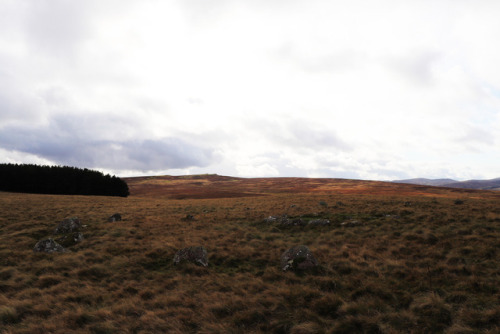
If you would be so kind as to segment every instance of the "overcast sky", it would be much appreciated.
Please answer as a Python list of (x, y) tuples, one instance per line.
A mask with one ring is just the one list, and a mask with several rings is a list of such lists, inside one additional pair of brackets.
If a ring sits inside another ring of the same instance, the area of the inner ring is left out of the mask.
[(387, 180), (418, 177), (468, 179), (500, 178), (500, 1), (420, 0), (345, 1), (297, 0), (118, 0), (0, 0), (0, 162), (53, 164), (92, 168), (121, 176), (167, 174), (174, 175), (208, 173), (247, 177), (284, 176), (330, 177)]

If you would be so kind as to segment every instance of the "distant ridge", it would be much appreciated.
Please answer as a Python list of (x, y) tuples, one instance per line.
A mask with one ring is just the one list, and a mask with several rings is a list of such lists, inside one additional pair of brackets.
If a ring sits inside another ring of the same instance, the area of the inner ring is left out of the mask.
[(188, 199), (204, 199), (250, 197), (266, 196), (288, 194), (340, 194), (347, 195), (362, 194), (392, 196), (417, 196), (448, 197), (457, 198), (457, 196), (475, 194), (479, 196), (485, 195), (500, 198), (500, 192), (489, 192), (479, 189), (472, 189), (448, 188), (432, 186), (393, 182), (326, 178), (283, 177), (257, 178), (245, 178), (225, 176), (213, 174), (197, 175), (174, 176), (168, 175), (133, 177), (123, 178), (129, 187), (131, 196), (162, 198), (167, 198), (179, 200)]
[(399, 183), (414, 184), (418, 185), (439, 186), (444, 186), (448, 184), (451, 184), (460, 182), (452, 179), (436, 179), (418, 178), (414, 178), (412, 179), (400, 180), (396, 180), (392, 182)]
[(432, 186), (455, 188), (471, 189), (486, 190), (500, 190), (500, 178), (498, 178), (487, 180), (475, 180), (459, 181), (451, 179), (435, 179), (417, 178), (413, 178), (415, 179), (397, 180), (391, 182), (397, 183), (401, 183)]

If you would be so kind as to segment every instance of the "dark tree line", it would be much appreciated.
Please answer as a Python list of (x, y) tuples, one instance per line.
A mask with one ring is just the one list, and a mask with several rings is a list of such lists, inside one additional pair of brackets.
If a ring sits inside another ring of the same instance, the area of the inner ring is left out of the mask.
[(78, 195), (91, 195), (120, 196), (125, 197), (129, 195), (129, 191), (128, 186), (125, 181), (115, 176), (105, 175), (98, 171), (73, 167), (61, 166), (42, 166), (31, 164), (0, 164), (0, 190), (3, 191), (32, 193), (55, 194)]

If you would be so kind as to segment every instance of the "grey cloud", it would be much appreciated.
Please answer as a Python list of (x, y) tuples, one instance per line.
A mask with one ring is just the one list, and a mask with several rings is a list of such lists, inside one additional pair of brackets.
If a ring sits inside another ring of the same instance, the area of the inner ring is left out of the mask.
[[(1, 129), (0, 136), (0, 148), (32, 154), (60, 164), (83, 167), (104, 168), (119, 170), (135, 170), (146, 171), (193, 167), (201, 167), (209, 165), (214, 158), (212, 150), (191, 143), (181, 138), (169, 137), (158, 139), (144, 139), (140, 140), (122, 139), (98, 139), (98, 130), (86, 129), (83, 123), (78, 126), (78, 119), (63, 118), (54, 120), (45, 128), (32, 128), (25, 126), (8, 126)], [(119, 126), (108, 126), (108, 131), (119, 131)]]
[(428, 85), (432, 83), (434, 79), (433, 74), (433, 67), (437, 61), (439, 61), (442, 56), (440, 53), (432, 51), (423, 51), (407, 56), (389, 60), (388, 63), (388, 67), (403, 75), (414, 83), (421, 85)]
[(74, 47), (84, 38), (88, 27), (88, 20), (87, 16), (89, 13), (86, 2), (79, 2), (63, 0), (55, 0), (51, 1), (41, 0), (26, 3), (29, 7), (26, 19), (26, 27), (27, 37), (30, 45), (35, 47), (39, 51), (41, 50), (50, 53), (55, 53), (61, 55), (65, 55), (74, 51)]
[(44, 89), (39, 90), (38, 95), (43, 100), (45, 104), (51, 107), (64, 107), (68, 105), (70, 101), (70, 95), (66, 89), (62, 87), (56, 86), (51, 86)]
[(329, 149), (343, 151), (348, 151), (352, 150), (352, 146), (341, 138), (332, 130), (323, 128), (307, 122), (306, 120), (285, 120), (282, 122), (278, 122), (261, 119), (248, 122), (248, 127), (257, 132), (271, 139), (272, 142), (280, 143), (281, 145), (293, 147), (295, 149)]
[(475, 126), (468, 126), (465, 134), (459, 137), (455, 140), (462, 145), (464, 145), (468, 148), (473, 150), (477, 150), (477, 145), (485, 146), (491, 146), (495, 144), (495, 136), (489, 132), (479, 127)]
[(39, 102), (35, 96), (21, 89), (22, 84), (16, 80), (17, 79), (10, 74), (0, 70), (0, 125), (3, 123), (14, 120), (23, 120), (30, 119), (35, 121), (41, 117), (41, 112), (36, 110), (36, 104)]
[(291, 138), (297, 146), (301, 146), (311, 148), (315, 148), (319, 147), (324, 148), (334, 148), (343, 151), (348, 151), (352, 149), (350, 145), (337, 136), (336, 133), (331, 130), (327, 130), (315, 127), (309, 124), (299, 123), (293, 123), (289, 124), (288, 129), (292, 136)]

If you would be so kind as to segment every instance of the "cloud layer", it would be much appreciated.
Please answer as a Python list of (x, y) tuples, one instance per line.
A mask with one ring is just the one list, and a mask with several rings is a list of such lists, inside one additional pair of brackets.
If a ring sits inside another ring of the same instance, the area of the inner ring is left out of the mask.
[(172, 1), (85, 1), (77, 4), (63, 0), (0, 3), (0, 104), (0, 161), (48, 163), (96, 168), (124, 175), (175, 173), (216, 173), (243, 176), (307, 176), (388, 179), (416, 177), (497, 178), (500, 157), (500, 47), (498, 43), (500, 4), (490, 1), (384, 1), (373, 3), (362, 1), (252, 1), (248, 0)]

